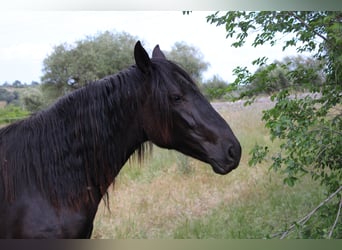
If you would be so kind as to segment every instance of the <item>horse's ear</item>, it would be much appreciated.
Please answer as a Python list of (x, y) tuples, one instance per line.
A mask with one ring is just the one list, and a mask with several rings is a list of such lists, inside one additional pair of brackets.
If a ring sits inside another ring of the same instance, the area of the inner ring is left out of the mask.
[(166, 59), (165, 55), (164, 54), (160, 49), (159, 45), (156, 45), (152, 53), (152, 58), (155, 58)]
[(147, 53), (140, 43), (140, 41), (138, 41), (135, 46), (134, 51), (134, 55), (135, 61), (138, 67), (142, 72), (147, 73), (148, 73), (151, 65), (151, 62), (149, 57)]

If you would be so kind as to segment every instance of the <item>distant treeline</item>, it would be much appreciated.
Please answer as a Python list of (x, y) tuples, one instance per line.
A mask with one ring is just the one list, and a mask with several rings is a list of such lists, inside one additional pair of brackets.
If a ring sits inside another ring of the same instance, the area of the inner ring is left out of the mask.
[(31, 83), (29, 83), (29, 84), (25, 82), (23, 84), (21, 81), (17, 80), (13, 81), (15, 82), (10, 83), (6, 81), (0, 85), (0, 87), (11, 87), (20, 88), (31, 85), (34, 86), (39, 85), (39, 82), (35, 81), (31, 81)]

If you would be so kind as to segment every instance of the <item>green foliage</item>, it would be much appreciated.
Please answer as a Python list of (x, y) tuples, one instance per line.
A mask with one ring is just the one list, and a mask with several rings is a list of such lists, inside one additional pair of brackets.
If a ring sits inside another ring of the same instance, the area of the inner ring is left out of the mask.
[[(273, 140), (280, 140), (280, 151), (270, 157), (271, 161), (271, 169), (285, 173), (284, 183), (292, 186), (306, 174), (317, 180), (327, 188), (328, 192), (332, 193), (342, 186), (342, 170), (341, 166), (342, 158), (342, 80), (342, 12), (294, 12), (290, 11), (272, 12), (240, 12), (215, 13), (207, 18), (208, 22), (226, 26), (227, 38), (235, 39), (231, 46), (239, 47), (244, 45), (248, 36), (252, 34), (256, 34), (252, 43), (254, 47), (268, 43), (272, 46), (282, 41), (283, 50), (295, 45), (298, 53), (305, 52), (313, 53), (314, 64), (285, 62), (266, 65), (266, 57), (256, 59), (253, 63), (262, 67), (253, 74), (245, 67), (239, 67), (233, 71), (237, 77), (234, 84), (237, 88), (243, 86), (247, 91), (242, 92), (241, 97), (248, 96), (254, 96), (260, 93), (272, 94), (271, 99), (276, 102), (273, 108), (264, 112), (263, 118)], [(340, 226), (325, 225), (320, 228), (313, 226), (304, 237), (324, 237), (327, 231), (335, 232), (335, 237), (341, 237)], [(251, 152), (252, 156), (250, 164), (255, 164), (269, 158), (268, 149), (264, 146), (257, 145)], [(328, 212), (322, 208), (319, 212), (321, 216), (329, 217), (330, 222), (335, 220), (337, 211), (341, 210), (339, 199), (336, 199), (333, 212)], [(293, 94), (298, 90), (298, 85), (308, 93), (304, 96)], [(337, 192), (336, 196), (341, 199), (341, 193)], [(284, 38), (279, 39), (280, 35)]]
[(0, 88), (0, 101), (6, 101), (7, 103), (8, 104), (18, 101), (19, 97), (19, 93), (16, 91), (9, 91), (5, 88)]
[(203, 94), (210, 100), (218, 100), (223, 98), (229, 90), (229, 85), (223, 80), (218, 76), (214, 75), (211, 79), (207, 80), (201, 87)]
[(17, 106), (12, 105), (8, 105), (4, 108), (0, 108), (0, 124), (5, 124), (13, 122), (17, 120), (23, 119), (29, 115), (29, 112)]
[(113, 33), (107, 32), (97, 34), (96, 36), (89, 36), (82, 40), (77, 41), (73, 44), (62, 44), (55, 47), (53, 52), (43, 61), (43, 75), (41, 79), (43, 84), (43, 91), (51, 99), (58, 97), (73, 89), (78, 88), (90, 82), (118, 72), (134, 63), (133, 50), (137, 38), (125, 33)]
[(23, 85), (19, 87), (16, 87), (12, 85), (7, 85), (7, 87), (0, 88), (0, 101), (5, 101), (5, 104), (9, 104), (11, 105), (20, 107), (30, 112), (36, 112), (46, 106), (47, 101), (45, 100), (41, 90), (41, 85), (32, 81), (32, 85)]
[(16, 88), (24, 88), (26, 85), (26, 83), (22, 84), (24, 83), (20, 83), (22, 82), (18, 80), (15, 80), (12, 84), (13, 87)]
[(31, 112), (36, 112), (40, 110), (46, 106), (46, 104), (44, 104), (49, 102), (47, 101), (45, 102), (43, 94), (41, 90), (41, 86), (39, 85), (37, 86), (32, 87), (25, 89), (27, 90), (22, 93), (22, 97), (21, 97), (23, 105), (25, 108), (27, 110)]
[(197, 83), (201, 82), (202, 73), (208, 69), (209, 65), (209, 63), (205, 62), (203, 58), (205, 57), (203, 55), (198, 48), (189, 45), (184, 42), (176, 42), (169, 53), (166, 54), (167, 58), (181, 65), (190, 75)]
[(280, 146), (282, 151), (277, 155), (272, 157), (273, 161), (272, 168), (276, 170), (281, 168), (281, 166), (286, 166), (284, 171), (287, 175), (284, 181), (289, 184), (293, 185), (295, 180), (302, 174), (310, 173), (314, 179), (320, 179), (323, 184), (328, 186), (331, 193), (341, 185), (342, 175), (341, 167), (342, 157), (342, 138), (341, 134), (342, 120), (340, 115), (334, 116), (335, 112), (339, 112), (330, 103), (327, 108), (327, 103), (323, 104), (321, 99), (316, 99), (310, 96), (299, 99), (291, 99), (286, 91), (282, 91), (276, 97), (277, 101), (275, 107), (265, 112), (263, 118), (266, 122), (266, 126), (270, 131), (272, 139), (278, 138), (283, 140)]
[(251, 97), (257, 94), (263, 94), (270, 95), (281, 90), (288, 89), (294, 91), (309, 91), (315, 87), (319, 90), (324, 81), (324, 75), (321, 62), (309, 57), (299, 56), (293, 57), (286, 57), (281, 61), (276, 61), (271, 64), (266, 64), (265, 58), (259, 58), (252, 63), (257, 64), (262, 64), (256, 72), (248, 77), (250, 81), (242, 89), (241, 97), (247, 96)]

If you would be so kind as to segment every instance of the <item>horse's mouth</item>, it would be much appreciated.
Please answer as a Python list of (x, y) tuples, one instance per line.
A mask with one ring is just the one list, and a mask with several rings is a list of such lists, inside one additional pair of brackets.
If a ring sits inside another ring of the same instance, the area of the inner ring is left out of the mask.
[(210, 164), (211, 165), (214, 172), (221, 175), (225, 175), (229, 173), (233, 170), (238, 167), (238, 163), (232, 162), (231, 162), (227, 164), (221, 164), (216, 161), (212, 160)]

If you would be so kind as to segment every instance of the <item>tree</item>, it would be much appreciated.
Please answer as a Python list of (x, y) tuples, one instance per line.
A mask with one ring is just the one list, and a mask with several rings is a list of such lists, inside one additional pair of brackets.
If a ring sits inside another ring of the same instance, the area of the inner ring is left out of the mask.
[(33, 86), (38, 86), (39, 84), (40, 83), (36, 81), (32, 81), (30, 85)]
[[(43, 61), (42, 90), (44, 94), (44, 99), (52, 101), (70, 91), (85, 85), (90, 82), (118, 72), (134, 63), (133, 50), (135, 44), (138, 39), (126, 33), (112, 33), (107, 31), (93, 36), (89, 36), (72, 44), (63, 43), (55, 47), (53, 52)], [(168, 58), (182, 65), (190, 74), (196, 82), (200, 82), (202, 74), (208, 67), (209, 64), (203, 61), (203, 55), (197, 48), (190, 46), (183, 42), (176, 42), (168, 54)]]
[(320, 87), (324, 80), (324, 75), (321, 68), (321, 62), (310, 57), (306, 57), (298, 55), (300, 56), (285, 57), (282, 61), (275, 60), (272, 64), (261, 66), (253, 75), (252, 81), (245, 88), (244, 95), (251, 97), (256, 94), (271, 94), (279, 90), (290, 89), (293, 91), (308, 91), (313, 86)]
[(12, 104), (16, 102), (18, 102), (19, 97), (19, 93), (16, 91), (8, 91), (8, 90), (4, 88), (0, 88), (0, 101), (6, 101), (7, 104)]
[(208, 69), (209, 65), (210, 64), (204, 61), (204, 57), (203, 55), (198, 48), (189, 45), (184, 42), (176, 42), (173, 46), (171, 50), (167, 55), (168, 59), (169, 59), (181, 65), (190, 75), (194, 80), (195, 82), (200, 83), (201, 83), (202, 79), (202, 74)]
[(25, 109), (30, 112), (36, 112), (40, 110), (45, 106), (44, 99), (40, 86), (35, 86), (33, 87), (27, 88), (26, 90), (22, 92), (21, 97), (22, 103)]
[(216, 75), (214, 75), (211, 79), (207, 80), (201, 87), (202, 90), (205, 96), (210, 100), (219, 99), (223, 98), (229, 89), (229, 87), (228, 85), (223, 79)]
[(12, 86), (16, 88), (20, 88), (24, 86), (24, 84), (22, 84), (19, 80), (15, 80), (12, 84)]
[(102, 78), (107, 75), (113, 74), (133, 64), (134, 63), (133, 50), (137, 38), (132, 36), (127, 33), (112, 33), (108, 31), (92, 36), (88, 36), (83, 40), (76, 41), (74, 44), (61, 44), (55, 47), (53, 52), (43, 61), (43, 75), (41, 79), (43, 86), (43, 91), (53, 99), (73, 89), (83, 86), (89, 82)]
[[(214, 13), (206, 18), (208, 22), (218, 25), (225, 25), (227, 33), (227, 38), (234, 38), (233, 47), (240, 47), (244, 45), (248, 36), (255, 34), (252, 45), (256, 47), (268, 43), (273, 46), (281, 41), (284, 50), (291, 46), (296, 46), (298, 53), (305, 52), (311, 52), (316, 60), (321, 62), (320, 69), (324, 76), (322, 84), (316, 84), (312, 77), (315, 72), (309, 71), (302, 67), (290, 68), (287, 74), (293, 81), (305, 83), (306, 89), (312, 93), (320, 93), (316, 97), (309, 95), (303, 98), (297, 98), (291, 94), (292, 89), (290, 85), (275, 93), (270, 98), (275, 101), (275, 107), (264, 112), (263, 118), (269, 131), (272, 140), (279, 139), (280, 143), (280, 151), (271, 156), (271, 169), (285, 173), (284, 182), (292, 187), (303, 175), (308, 174), (325, 186), (330, 195), (328, 201), (332, 200), (330, 204), (325, 204), (325, 209), (320, 209), (320, 213), (322, 224), (311, 228), (308, 237), (342, 238), (342, 226), (339, 222), (342, 206), (342, 152), (342, 30), (342, 12), (294, 12), (290, 11), (262, 12), (240, 12)], [(253, 74), (245, 67), (238, 67), (233, 71), (237, 77), (234, 83), (237, 89), (240, 85), (249, 86), (256, 78), (267, 86), (270, 81), (269, 73), (274, 69), (274, 65), (264, 68), (263, 75), (258, 72)], [(257, 144), (251, 153), (250, 164), (255, 164), (269, 157), (269, 150), (267, 146)], [(257, 59), (252, 63), (261, 66), (266, 66), (267, 57)], [(303, 226), (312, 214), (297, 222), (297, 226)], [(292, 226), (283, 233), (284, 237), (296, 226)], [(260, 88), (255, 94), (266, 89)], [(280, 33), (284, 39), (278, 39)]]

